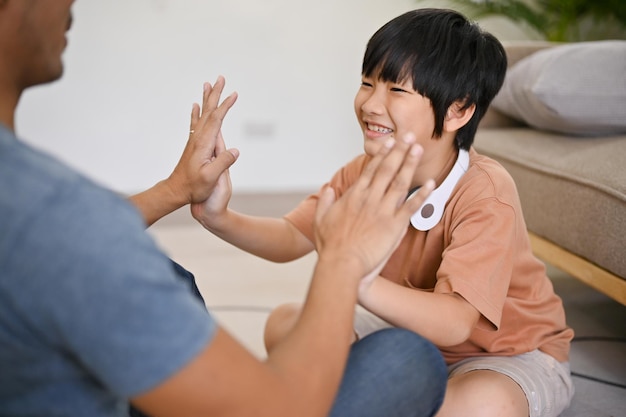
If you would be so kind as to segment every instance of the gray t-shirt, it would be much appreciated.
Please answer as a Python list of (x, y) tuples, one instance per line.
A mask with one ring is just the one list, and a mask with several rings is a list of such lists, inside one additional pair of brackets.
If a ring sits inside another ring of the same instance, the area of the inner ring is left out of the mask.
[(0, 416), (127, 416), (127, 399), (156, 385), (172, 375), (198, 354), (214, 335), (217, 325), (176, 275), (170, 262), (145, 232), (142, 218), (133, 206), (115, 194), (98, 186), (50, 157), (20, 142), (10, 130), (0, 126)]

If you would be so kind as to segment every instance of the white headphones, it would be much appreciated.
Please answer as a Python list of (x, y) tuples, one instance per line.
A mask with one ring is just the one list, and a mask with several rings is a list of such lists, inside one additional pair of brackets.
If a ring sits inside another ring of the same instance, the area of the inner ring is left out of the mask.
[[(445, 206), (455, 186), (468, 169), (469, 165), (469, 152), (465, 150), (460, 150), (457, 159), (451, 171), (439, 187), (432, 191), (429, 196), (411, 218), (411, 223), (417, 230), (424, 231), (432, 229), (442, 218)], [(416, 190), (408, 197), (411, 198), (418, 191)]]

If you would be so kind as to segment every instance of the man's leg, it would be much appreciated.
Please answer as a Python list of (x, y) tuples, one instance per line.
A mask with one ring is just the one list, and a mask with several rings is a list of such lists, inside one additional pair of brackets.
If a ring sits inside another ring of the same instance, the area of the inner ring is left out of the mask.
[[(172, 264), (179, 278), (185, 282), (188, 285), (193, 296), (199, 300), (206, 309), (206, 306), (203, 298), (196, 284), (194, 275), (190, 272), (177, 263), (172, 260)], [(149, 417), (143, 413), (132, 406), (129, 406), (129, 416), (132, 417)]]
[(192, 294), (203, 303), (201, 304), (206, 307), (205, 302), (196, 284), (195, 278), (193, 274), (177, 263), (172, 260), (173, 267), (177, 274), (183, 281), (187, 283), (189, 287)]
[[(425, 417), (434, 416), (443, 401), (448, 375), (446, 365), (439, 351), (433, 344), (417, 334), (403, 329), (391, 328), (378, 331), (367, 336), (352, 345), (345, 373), (330, 417)], [(193, 274), (173, 262), (174, 267), (181, 278), (188, 283), (193, 294), (205, 304), (196, 284)], [(131, 407), (130, 417), (146, 417), (142, 413)]]
[(425, 417), (435, 415), (443, 401), (447, 382), (447, 369), (441, 353), (432, 343), (420, 336), (407, 330), (395, 328), (378, 331), (367, 336), (352, 345), (345, 374), (330, 417)]

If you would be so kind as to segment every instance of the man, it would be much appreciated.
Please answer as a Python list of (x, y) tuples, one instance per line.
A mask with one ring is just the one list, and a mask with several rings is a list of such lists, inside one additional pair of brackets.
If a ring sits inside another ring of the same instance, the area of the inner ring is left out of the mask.
[[(25, 88), (57, 80), (63, 73), (61, 55), (67, 43), (65, 35), (71, 24), (71, 0), (0, 0), (0, 270), (0, 415), (101, 416), (127, 416), (129, 403), (151, 416), (324, 416), (331, 410), (337, 415), (434, 415), (443, 398), (446, 370), (435, 347), (413, 333), (395, 329), (375, 334), (350, 348), (353, 312), (360, 281), (376, 275), (405, 232), (410, 217), (433, 187), (427, 186), (414, 198), (404, 202), (409, 181), (422, 153), (412, 138), (386, 144), (352, 190), (336, 202), (332, 188), (325, 191), (316, 218), (316, 245), (320, 253), (302, 316), (289, 336), (261, 363), (215, 322), (181, 280), (171, 262), (144, 232), (145, 225), (187, 204), (200, 204), (227, 175), (239, 152), (225, 149), (220, 132), (221, 122), (237, 97), (233, 95), (220, 102), (224, 80), (204, 87), (202, 107), (194, 106), (189, 142), (171, 176), (145, 192), (131, 198), (132, 204), (97, 186), (59, 162), (23, 144), (14, 134), (15, 109)], [(390, 388), (389, 379), (403, 380)]]

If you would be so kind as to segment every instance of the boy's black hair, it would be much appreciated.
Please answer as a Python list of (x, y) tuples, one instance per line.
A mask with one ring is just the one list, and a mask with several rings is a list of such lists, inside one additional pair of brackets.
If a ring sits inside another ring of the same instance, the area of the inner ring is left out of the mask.
[(413, 89), (430, 100), (434, 111), (435, 125), (433, 137), (442, 136), (444, 119), (450, 105), (456, 101), (464, 102), (464, 108), (476, 105), (475, 113), (469, 122), (457, 131), (456, 146), (460, 149), (468, 150), (472, 144), (480, 120), (503, 83), (507, 65), (504, 48), (494, 36), (484, 31), (456, 11), (441, 9), (418, 9), (406, 13), (390, 21), (379, 29), (368, 42), (363, 61), (362, 74), (366, 77), (378, 77), (381, 81), (394, 82), (413, 81)]

